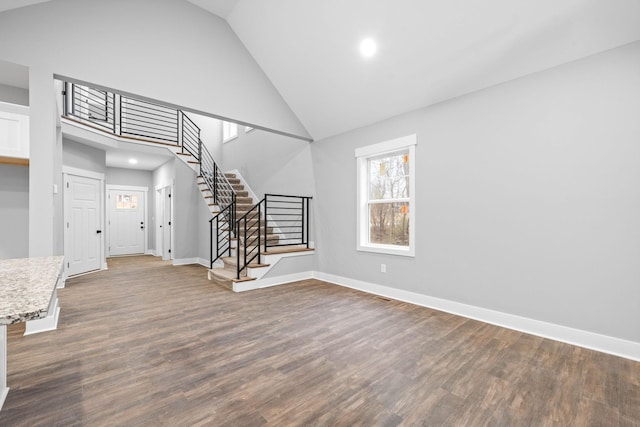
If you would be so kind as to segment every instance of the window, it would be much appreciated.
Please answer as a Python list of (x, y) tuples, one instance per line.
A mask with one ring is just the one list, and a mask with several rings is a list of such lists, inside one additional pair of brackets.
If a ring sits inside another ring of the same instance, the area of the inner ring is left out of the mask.
[(356, 149), (358, 180), (358, 228), (357, 250), (408, 256), (415, 256), (415, 155), (416, 135), (408, 136)]
[(118, 194), (116, 201), (116, 209), (133, 210), (137, 209), (138, 202), (137, 195), (122, 194)]
[(238, 136), (238, 127), (236, 123), (229, 122), (223, 121), (223, 127), (222, 125), (223, 133), (223, 142), (227, 142), (234, 139)]

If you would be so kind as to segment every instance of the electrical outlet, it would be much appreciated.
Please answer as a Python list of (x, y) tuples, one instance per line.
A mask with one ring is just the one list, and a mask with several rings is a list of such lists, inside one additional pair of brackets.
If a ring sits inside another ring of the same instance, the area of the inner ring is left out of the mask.
[(386, 273), (386, 264), (381, 264), (381, 268), (380, 269), (381, 273)]

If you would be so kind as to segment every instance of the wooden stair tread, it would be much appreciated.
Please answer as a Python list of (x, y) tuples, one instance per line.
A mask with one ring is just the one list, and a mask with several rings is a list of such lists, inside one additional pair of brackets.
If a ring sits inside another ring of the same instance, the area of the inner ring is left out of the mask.
[(270, 265), (271, 264), (259, 263), (252, 263), (247, 266), (250, 268), (258, 268), (269, 267)]
[(262, 255), (285, 254), (283, 253), (310, 252), (315, 251), (315, 248), (297, 247), (292, 247), (282, 246), (280, 247), (272, 247), (267, 250), (269, 251), (262, 252)]
[(247, 277), (245, 272), (245, 275), (240, 277), (240, 279), (236, 278), (236, 273), (237, 272), (222, 268), (214, 268), (209, 270), (212, 275), (217, 278), (223, 280), (229, 280), (236, 283), (241, 282), (256, 280), (256, 278), (251, 277)]

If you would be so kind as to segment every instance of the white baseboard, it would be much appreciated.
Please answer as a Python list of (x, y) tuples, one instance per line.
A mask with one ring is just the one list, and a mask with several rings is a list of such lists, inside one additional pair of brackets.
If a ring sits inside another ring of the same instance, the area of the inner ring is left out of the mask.
[(172, 263), (175, 266), (198, 264), (203, 266), (207, 268), (209, 268), (209, 263), (206, 259), (200, 258), (185, 258), (183, 259), (174, 259)]
[(58, 319), (59, 321), (60, 308), (58, 304), (58, 298), (55, 292), (52, 298), (47, 316), (40, 319), (30, 320), (26, 322), (24, 336), (37, 333), (49, 331), (57, 329)]
[(149, 249), (144, 253), (147, 255), (157, 256), (156, 254), (156, 250), (154, 249)]
[(66, 268), (63, 268), (60, 276), (56, 285), (56, 289), (58, 289), (65, 288), (67, 276), (67, 273)]
[(241, 292), (263, 288), (275, 286), (289, 283), (313, 278), (313, 271), (307, 271), (305, 272), (296, 273), (269, 278), (242, 282), (233, 283), (233, 288), (234, 292)]
[(454, 314), (522, 332), (622, 357), (640, 362), (640, 343), (541, 321), (439, 298), (343, 277), (315, 271), (312, 276), (317, 279), (342, 286), (393, 299)]

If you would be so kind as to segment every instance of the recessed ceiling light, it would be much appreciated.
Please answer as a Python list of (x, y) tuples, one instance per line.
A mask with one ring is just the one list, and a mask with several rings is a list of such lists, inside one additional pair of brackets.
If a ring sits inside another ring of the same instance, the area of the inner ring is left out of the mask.
[(138, 160), (134, 158), (131, 158), (127, 161), (131, 164), (137, 164), (138, 162)]
[(360, 46), (360, 50), (361, 54), (365, 57), (371, 57), (375, 54), (377, 50), (377, 46), (375, 41), (370, 38), (366, 38), (361, 41)]

